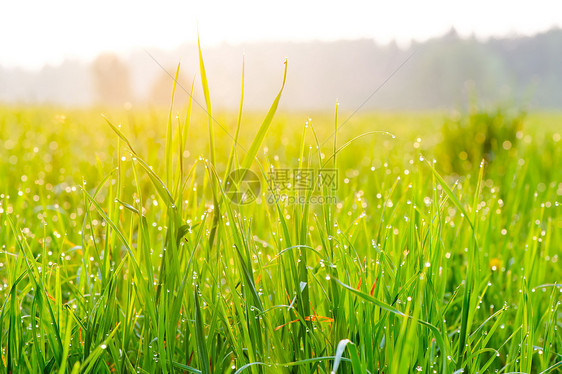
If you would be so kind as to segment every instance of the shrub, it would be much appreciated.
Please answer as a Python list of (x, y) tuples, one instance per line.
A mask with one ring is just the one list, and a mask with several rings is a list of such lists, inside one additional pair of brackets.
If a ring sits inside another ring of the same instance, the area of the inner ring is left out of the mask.
[(461, 175), (468, 174), (484, 160), (488, 163), (493, 164), (509, 155), (516, 148), (518, 140), (518, 133), (521, 134), (525, 113), (521, 112), (512, 113), (502, 109), (497, 109), (494, 111), (474, 110), (466, 114), (447, 119), (442, 129), (442, 141), (440, 146), (441, 158), (440, 162), (447, 172), (453, 172)]

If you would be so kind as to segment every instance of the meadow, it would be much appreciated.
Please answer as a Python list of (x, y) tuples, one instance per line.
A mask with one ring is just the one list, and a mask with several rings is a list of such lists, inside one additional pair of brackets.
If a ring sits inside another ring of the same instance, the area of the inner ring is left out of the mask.
[(554, 373), (562, 368), (561, 252), (562, 146), (562, 114), (553, 113), (520, 113), (511, 108), (427, 113), (352, 113), (353, 108), (336, 107), (332, 113), (288, 113), (276, 111), (281, 92), (270, 92), (273, 105), (269, 112), (213, 112), (203, 67), (203, 94), (188, 103), (173, 103), (169, 111), (143, 108), (74, 110), (51, 107), (0, 107), (0, 372), (5, 373), (347, 373)]

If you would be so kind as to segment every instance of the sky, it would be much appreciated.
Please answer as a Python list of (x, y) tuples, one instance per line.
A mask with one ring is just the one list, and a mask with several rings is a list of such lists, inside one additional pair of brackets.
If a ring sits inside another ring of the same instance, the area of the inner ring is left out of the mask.
[(158, 1), (76, 0), (0, 0), (0, 66), (37, 69), (46, 64), (56, 65), (67, 59), (88, 60), (105, 51), (126, 53), (138, 48), (172, 49), (184, 43), (197, 41), (198, 29), (202, 44), (207, 47), (225, 42), (232, 44), (260, 41), (298, 41), (370, 38), (384, 44), (394, 40), (405, 46), (412, 40), (421, 41), (444, 34), (453, 26), (460, 35), (487, 38), (493, 36), (529, 35), (562, 25), (562, 0), (511, 1), (499, 0), (431, 0), (415, 1), (399, 0), (393, 1), (325, 0), (321, 1), (289, 0), (278, 1), (254, 0), (187, 1), (167, 0)]

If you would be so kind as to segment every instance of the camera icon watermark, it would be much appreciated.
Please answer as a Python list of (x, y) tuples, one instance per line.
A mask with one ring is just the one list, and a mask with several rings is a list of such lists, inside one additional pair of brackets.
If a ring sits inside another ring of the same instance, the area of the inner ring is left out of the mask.
[(231, 172), (228, 176), (226, 182), (225, 193), (230, 201), (238, 205), (243, 205), (252, 203), (258, 198), (261, 190), (261, 183), (258, 176), (255, 173), (248, 169), (238, 169)]

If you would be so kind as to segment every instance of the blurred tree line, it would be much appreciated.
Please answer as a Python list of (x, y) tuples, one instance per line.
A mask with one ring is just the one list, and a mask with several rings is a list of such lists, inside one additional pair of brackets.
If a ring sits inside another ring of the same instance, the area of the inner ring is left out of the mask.
[[(462, 106), (473, 98), (484, 104), (510, 103), (535, 108), (562, 109), (562, 30), (555, 29), (530, 37), (495, 38), (483, 41), (473, 37), (461, 39), (454, 30), (441, 37), (422, 42), (414, 42), (404, 49), (394, 43), (379, 45), (368, 39), (349, 41), (293, 43), (258, 43), (239, 45), (225, 45), (203, 49), (214, 107), (233, 108), (238, 107), (243, 52), (246, 66), (245, 89), (245, 108), (263, 109), (269, 106), (280, 82), (284, 58), (289, 58), (289, 73), (281, 108), (299, 110), (331, 110), (336, 100), (349, 110), (355, 109), (379, 87), (384, 86), (365, 104), (364, 109), (442, 109)], [(182, 62), (176, 102), (186, 101), (193, 80), (199, 72), (196, 46), (189, 44), (172, 51), (157, 50), (133, 52), (129, 55), (103, 54), (89, 64), (76, 61), (67, 61), (58, 67), (48, 66), (37, 72), (0, 68), (0, 102), (47, 102), (71, 105), (98, 105), (118, 106), (130, 103), (167, 107), (170, 101), (172, 80), (178, 61)]]

